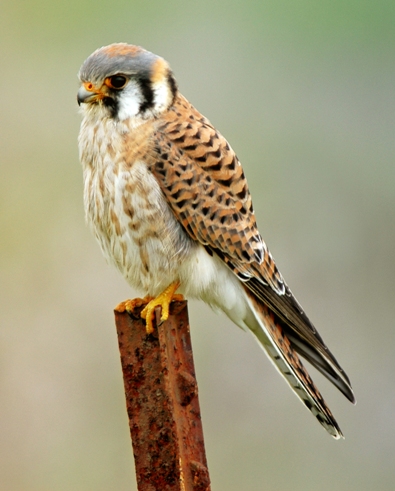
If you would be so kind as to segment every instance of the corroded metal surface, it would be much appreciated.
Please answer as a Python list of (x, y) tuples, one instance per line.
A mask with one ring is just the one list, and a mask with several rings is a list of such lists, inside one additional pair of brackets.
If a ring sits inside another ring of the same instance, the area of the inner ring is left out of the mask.
[(156, 310), (155, 332), (148, 335), (145, 328), (145, 323), (140, 317), (140, 311), (144, 305), (138, 305), (131, 314), (115, 312), (125, 389), (126, 401), (135, 462), (138, 491), (207, 491), (211, 489), (205, 453), (201, 420), (189, 329), (187, 302), (172, 302), (169, 319), (159, 326), (160, 310)]

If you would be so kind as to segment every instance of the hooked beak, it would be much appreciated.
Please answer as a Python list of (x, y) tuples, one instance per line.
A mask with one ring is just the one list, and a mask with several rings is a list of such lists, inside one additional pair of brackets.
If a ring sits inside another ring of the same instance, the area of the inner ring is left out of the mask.
[(90, 103), (104, 98), (106, 96), (99, 90), (101, 89), (97, 89), (90, 83), (84, 83), (80, 88), (78, 91), (77, 98), (78, 105), (81, 105), (83, 103)]

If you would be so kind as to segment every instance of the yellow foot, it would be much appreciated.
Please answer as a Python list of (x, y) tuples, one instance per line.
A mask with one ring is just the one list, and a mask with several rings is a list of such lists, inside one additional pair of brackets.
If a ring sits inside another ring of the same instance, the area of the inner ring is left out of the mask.
[(120, 313), (122, 313), (126, 311), (129, 312), (133, 312), (134, 310), (135, 309), (147, 304), (149, 302), (154, 298), (150, 296), (147, 296), (142, 299), (140, 298), (136, 298), (132, 300), (130, 299), (122, 302), (117, 305), (114, 310)]
[(141, 311), (141, 317), (146, 319), (146, 328), (147, 334), (153, 333), (153, 322), (152, 324), (155, 309), (159, 306), (161, 307), (161, 322), (167, 320), (169, 316), (169, 306), (172, 301), (183, 301), (184, 299), (183, 295), (179, 294), (175, 294), (175, 292), (180, 285), (180, 282), (174, 282), (165, 289), (160, 295), (153, 299), (149, 301), (145, 308)]

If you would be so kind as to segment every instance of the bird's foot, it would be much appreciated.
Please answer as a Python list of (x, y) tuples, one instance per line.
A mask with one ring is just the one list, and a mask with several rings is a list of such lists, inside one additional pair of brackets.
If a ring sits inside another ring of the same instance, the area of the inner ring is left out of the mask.
[(114, 310), (117, 312), (122, 313), (126, 311), (127, 312), (131, 313), (136, 309), (140, 308), (144, 305), (146, 305), (155, 297), (149, 296), (147, 296), (142, 299), (142, 298), (129, 299), (122, 302), (117, 305)]
[(156, 307), (161, 306), (161, 323), (168, 319), (169, 315), (169, 309), (171, 301), (183, 301), (184, 299), (183, 295), (175, 293), (180, 284), (179, 282), (174, 282), (167, 287), (162, 293), (155, 298), (151, 299), (149, 302), (141, 312), (141, 317), (146, 320), (146, 330), (147, 334), (151, 334), (153, 331), (153, 319), (155, 312)]

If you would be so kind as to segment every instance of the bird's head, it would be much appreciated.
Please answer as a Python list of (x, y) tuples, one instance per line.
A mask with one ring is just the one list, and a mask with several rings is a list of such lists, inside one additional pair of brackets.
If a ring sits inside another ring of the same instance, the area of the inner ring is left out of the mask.
[(122, 43), (118, 43), (100, 48), (90, 55), (83, 64), (79, 72), (81, 86), (78, 92), (77, 100), (83, 111), (99, 111), (101, 115), (120, 120), (136, 117), (144, 119), (156, 116), (167, 109), (173, 102), (177, 92), (177, 88), (175, 80), (167, 62), (162, 58), (140, 47)]

